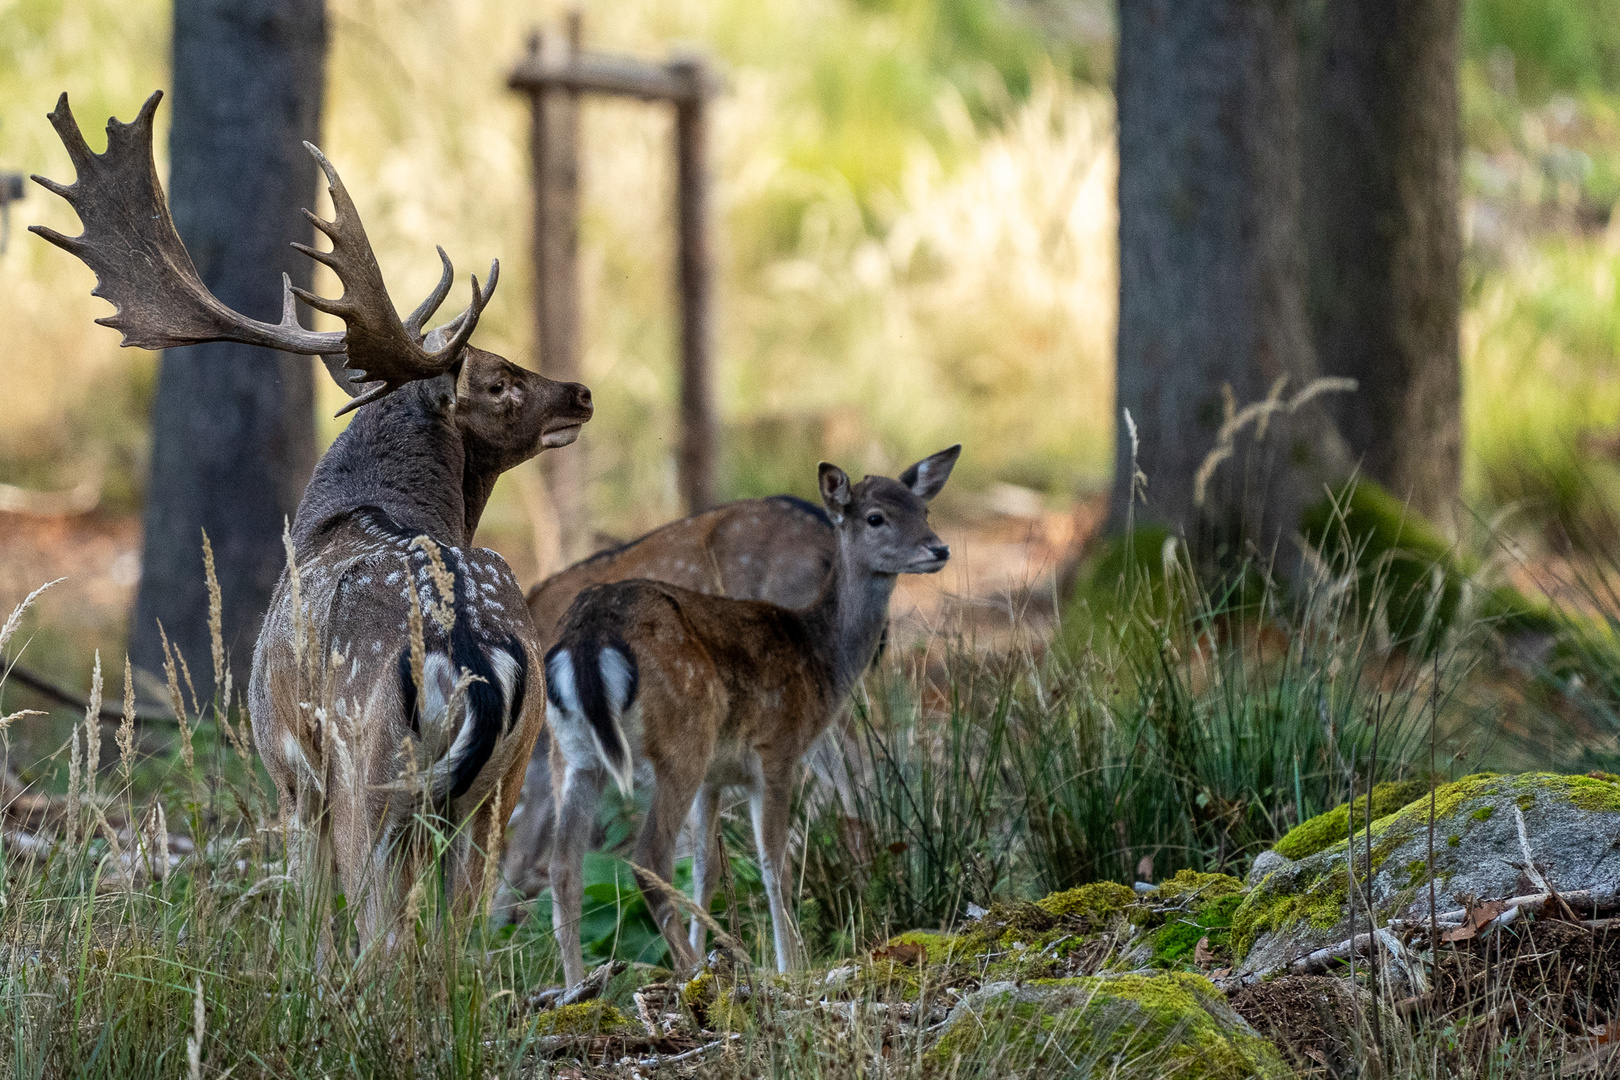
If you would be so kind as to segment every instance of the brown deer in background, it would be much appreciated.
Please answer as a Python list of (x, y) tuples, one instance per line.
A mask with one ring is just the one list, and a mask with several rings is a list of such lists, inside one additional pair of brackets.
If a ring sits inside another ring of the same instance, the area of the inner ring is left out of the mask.
[[(404, 891), (421, 868), (417, 812), (426, 809), (456, 836), (449, 871), (461, 902), (479, 894), (486, 860), (475, 845), (498, 844), (543, 717), (540, 645), (512, 572), (496, 553), (469, 545), (496, 477), (544, 448), (569, 444), (593, 412), (587, 388), (551, 381), (467, 344), (498, 280), (498, 263), (463, 314), (430, 334), (422, 329), (451, 289), (453, 268), (441, 249), (444, 274), (428, 299), (403, 321), (393, 306), (360, 219), (336, 172), (315, 147), (308, 147), (326, 175), (336, 214), (330, 223), (308, 215), (333, 249), (299, 248), (334, 271), (345, 291), (336, 301), (285, 286), (281, 322), (265, 324), (228, 309), (207, 291), (176, 232), (151, 158), (152, 121), (161, 93), (152, 95), (131, 124), (109, 121), (106, 153), (90, 151), (63, 97), (50, 117), (78, 172), (72, 187), (34, 178), (70, 202), (86, 227), (79, 238), (36, 227), (34, 231), (85, 261), (99, 277), (95, 291), (118, 309), (99, 321), (123, 332), (123, 344), (153, 349), (228, 339), (322, 357), (359, 412), (319, 462), (288, 533), (289, 555), (255, 652), (249, 704), (256, 745), (279, 792), (291, 852), (333, 862), (366, 941), (391, 937)], [(293, 296), (344, 321), (343, 332), (314, 332), (299, 325)]]
[[(767, 601), (790, 609), (804, 606), (816, 599), (833, 564), (837, 546), (832, 522), (821, 508), (796, 497), (785, 495), (737, 501), (667, 524), (635, 540), (584, 559), (532, 587), (526, 601), (545, 649), (555, 643), (564, 614), (582, 590), (595, 585), (641, 577), (715, 595)], [(524, 781), (522, 798), (513, 819), (502, 871), (504, 890), (500, 905), (503, 910), (523, 896), (536, 894), (546, 885), (555, 819), (547, 739), (535, 745)], [(825, 770), (843, 778), (842, 761), (828, 761)]]
[[(822, 463), (819, 487), (838, 541), (833, 567), (817, 599), (801, 609), (711, 595), (643, 579), (596, 586), (581, 593), (565, 618), (559, 640), (545, 657), (554, 792), (559, 793), (551, 876), (554, 926), (569, 987), (584, 980), (579, 924), (582, 905), (582, 862), (602, 790), (610, 780), (628, 795), (638, 773), (655, 783), (651, 803), (635, 847), (634, 863), (667, 882), (672, 874), (676, 836), (690, 811), (695, 821), (694, 900), (706, 907), (714, 890), (720, 792), (727, 785), (747, 788), (779, 969), (786, 971), (798, 955), (798, 939), (782, 891), (792, 794), (803, 755), (826, 728), (877, 648), (898, 574), (937, 572), (950, 554), (927, 523), (927, 504), (947, 481), (961, 448), (954, 446), (912, 465), (898, 480), (870, 476), (853, 486), (840, 468)], [(676, 909), (656, 883), (640, 877), (640, 885), (679, 970), (695, 967), (705, 932), (697, 920), (685, 936)]]

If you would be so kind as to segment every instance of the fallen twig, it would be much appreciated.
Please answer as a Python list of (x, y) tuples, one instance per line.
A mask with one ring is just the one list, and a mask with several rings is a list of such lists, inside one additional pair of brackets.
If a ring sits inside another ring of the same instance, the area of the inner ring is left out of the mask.
[(703, 1056), (742, 1038), (740, 1033), (732, 1033), (722, 1038), (687, 1051), (670, 1056), (654, 1056), (640, 1059), (635, 1063), (638, 1068), (649, 1068), (667, 1065), (677, 1064)]

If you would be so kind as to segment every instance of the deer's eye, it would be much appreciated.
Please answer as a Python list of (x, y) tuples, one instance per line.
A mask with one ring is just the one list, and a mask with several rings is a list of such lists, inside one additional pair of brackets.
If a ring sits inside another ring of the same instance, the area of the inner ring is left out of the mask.
[(505, 393), (507, 388), (505, 382), (498, 381), (491, 386), (490, 391), (494, 396), (499, 396)]
[(873, 512), (866, 517), (866, 523), (871, 527), (877, 527), (885, 524), (885, 517), (880, 513)]

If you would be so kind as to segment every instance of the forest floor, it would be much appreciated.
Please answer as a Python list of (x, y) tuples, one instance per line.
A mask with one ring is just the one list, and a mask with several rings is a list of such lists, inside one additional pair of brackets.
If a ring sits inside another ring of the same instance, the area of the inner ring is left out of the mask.
[[(1094, 496), (1059, 511), (986, 500), (957, 517), (935, 521), (938, 532), (952, 548), (952, 558), (941, 574), (903, 578), (893, 605), (893, 623), (904, 641), (920, 640), (947, 627), (981, 649), (1004, 651), (1020, 634), (1046, 635), (1056, 617), (1059, 579), (1100, 528), (1106, 511), (1106, 497)], [(38, 599), (28, 626), (34, 635), (20, 662), (68, 685), (77, 686), (86, 680), (93, 650), (100, 649), (106, 662), (121, 649), (140, 571), (140, 518), (100, 514), (41, 516), (0, 512), (0, 606), (7, 611), (40, 584), (62, 579)], [(479, 542), (500, 551), (520, 574), (534, 564), (532, 539), (521, 532), (480, 533)]]

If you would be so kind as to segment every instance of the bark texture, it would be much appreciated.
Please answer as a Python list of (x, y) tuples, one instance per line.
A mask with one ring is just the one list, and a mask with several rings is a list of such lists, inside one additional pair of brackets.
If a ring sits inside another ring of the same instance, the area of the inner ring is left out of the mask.
[[(1135, 512), (1183, 532), (1201, 554), (1228, 557), (1250, 542), (1265, 548), (1292, 535), (1302, 508), (1349, 467), (1344, 447), (1318, 398), (1297, 411), (1249, 424), (1232, 439), (1233, 454), (1210, 473), (1200, 507), (1195, 484), (1229, 414), (1267, 398), (1281, 381), (1284, 400), (1306, 387), (1317, 376), (1304, 300), (1305, 261), (1300, 224), (1301, 191), (1298, 5), (1294, 0), (1122, 0), (1118, 63), (1120, 294), (1118, 349), (1118, 404), (1132, 415), (1140, 439), (1135, 464), (1147, 478), (1147, 502)], [(1130, 434), (1121, 423), (1112, 513), (1117, 528), (1125, 522), (1134, 478)]]
[[(218, 342), (165, 352), (152, 413), (153, 449), (143, 522), (143, 563), (130, 642), (132, 661), (147, 672), (161, 671), (163, 657), (158, 621), (185, 657), (200, 695), (213, 686), (201, 536), (210, 537), (223, 598), (223, 631), (236, 687), (245, 688), (255, 638), (283, 563), (282, 522), (293, 514), (315, 461), (312, 359), (244, 345)], [(174, 8), (173, 102), (169, 194), (176, 225), (205, 283), (225, 304), (249, 316), (274, 322), (279, 317), (282, 271), (305, 288), (312, 283), (312, 261), (288, 247), (294, 241), (313, 243), (313, 231), (299, 209), (316, 206), (317, 169), (301, 142), (319, 140), (326, 34), (324, 0), (176, 0)]]
[(1305, 199), (1311, 257), (1310, 308), (1317, 354), (1323, 371), (1358, 379), (1358, 393), (1334, 396), (1331, 405), (1338, 427), (1361, 470), (1430, 518), (1449, 520), (1459, 492), (1461, 460), (1459, 334), (1461, 233), (1458, 201), (1460, 148), (1459, 96), (1460, 0), (1357, 0), (1324, 5), (1308, 54)]

